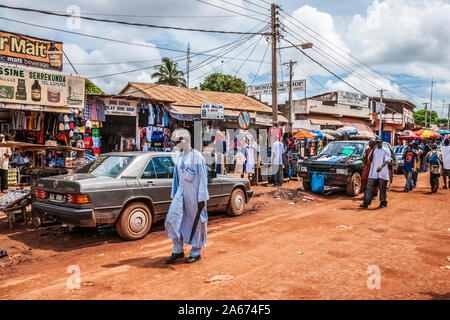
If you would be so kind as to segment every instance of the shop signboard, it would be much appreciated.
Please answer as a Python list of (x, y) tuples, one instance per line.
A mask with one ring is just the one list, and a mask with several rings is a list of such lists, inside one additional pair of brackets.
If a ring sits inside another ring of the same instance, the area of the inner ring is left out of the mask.
[(121, 99), (109, 98), (104, 98), (103, 101), (105, 105), (105, 115), (126, 116), (130, 116), (137, 117), (137, 109), (138, 101), (136, 100)]
[[(261, 95), (272, 94), (272, 84), (263, 84), (259, 85), (256, 85), (247, 87), (247, 95), (252, 96)], [(304, 91), (306, 86), (306, 80), (293, 80), (293, 84), (292, 88), (293, 92), (300, 91)], [(289, 85), (290, 87), (289, 81), (284, 81), (286, 82), (278, 82), (278, 93), (282, 93), (290, 91), (289, 90)]]
[(61, 73), (47, 72), (12, 67), (0, 66), (0, 102), (9, 103), (15, 103), (27, 105), (35, 105), (61, 107), (84, 108), (85, 83), (85, 79), (80, 77)]
[(56, 41), (42, 39), (9, 32), (0, 30), (0, 63), (18, 64), (36, 68), (49, 69), (57, 71), (62, 71), (63, 61), (63, 43)]
[(222, 105), (207, 104), (203, 104), (201, 108), (201, 119), (224, 119), (224, 109)]
[(357, 93), (348, 92), (339, 90), (341, 91), (338, 91), (338, 103), (347, 105), (363, 107), (369, 107), (369, 99), (367, 96)]
[(272, 125), (273, 121), (272, 115), (260, 114), (256, 113), (255, 120), (255, 124), (262, 125), (268, 125), (268, 126)]

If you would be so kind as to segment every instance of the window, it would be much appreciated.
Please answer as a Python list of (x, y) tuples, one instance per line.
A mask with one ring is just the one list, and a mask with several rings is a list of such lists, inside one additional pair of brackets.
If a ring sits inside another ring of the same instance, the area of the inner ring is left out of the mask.
[(126, 156), (101, 156), (96, 159), (87, 165), (78, 170), (77, 173), (86, 173), (91, 174), (97, 176), (102, 176), (115, 177), (121, 172), (130, 164), (134, 157)]
[(165, 178), (169, 179), (173, 178), (174, 164), (174, 163), (171, 157), (153, 157), (153, 162), (157, 178), (160, 179), (165, 179)]
[(150, 160), (148, 164), (143, 173), (141, 178), (144, 179), (155, 179), (156, 177), (156, 175), (153, 160)]

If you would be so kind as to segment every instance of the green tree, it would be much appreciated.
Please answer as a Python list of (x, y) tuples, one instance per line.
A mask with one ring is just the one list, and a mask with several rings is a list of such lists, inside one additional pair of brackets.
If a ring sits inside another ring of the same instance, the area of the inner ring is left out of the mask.
[(106, 94), (101, 89), (88, 79), (85, 79), (85, 93), (88, 94)]
[(220, 73), (214, 73), (205, 78), (205, 79), (200, 85), (200, 89), (206, 91), (229, 92), (239, 93), (244, 94), (246, 93), (246, 84), (242, 79), (228, 75)]
[[(414, 112), (414, 116), (415, 124), (416, 124), (423, 127), (424, 125), (425, 127), (425, 110), (419, 110)], [(429, 125), (430, 121), (430, 115), (431, 117), (431, 124), (436, 124), (438, 117), (437, 113), (434, 111), (430, 112), (428, 109), (427, 114), (427, 122)]]
[(156, 83), (157, 84), (169, 85), (173, 86), (186, 87), (186, 81), (184, 78), (184, 73), (177, 69), (177, 63), (173, 61), (166, 57), (163, 57), (161, 65), (155, 67), (156, 71), (151, 75), (152, 79), (157, 78), (158, 79)]

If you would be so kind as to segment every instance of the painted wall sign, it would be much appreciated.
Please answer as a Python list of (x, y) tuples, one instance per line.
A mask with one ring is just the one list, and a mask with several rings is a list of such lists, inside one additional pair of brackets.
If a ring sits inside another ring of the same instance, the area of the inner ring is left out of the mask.
[(4, 31), (0, 31), (0, 62), (14, 64), (18, 64), (32, 67), (62, 71), (63, 63), (63, 43), (56, 41), (42, 39)]
[(0, 66), (0, 102), (41, 105), (60, 107), (84, 108), (85, 83), (85, 79), (80, 77), (61, 73), (45, 72), (26, 69), (22, 69), (10, 67)]
[(360, 93), (355, 93), (343, 91), (338, 91), (338, 103), (343, 104), (354, 106), (365, 107), (369, 107), (369, 99), (367, 96), (359, 94)]

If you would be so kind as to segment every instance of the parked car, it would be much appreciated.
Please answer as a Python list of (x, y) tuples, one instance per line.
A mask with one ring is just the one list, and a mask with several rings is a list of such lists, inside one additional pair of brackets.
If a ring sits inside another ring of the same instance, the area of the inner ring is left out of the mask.
[[(329, 143), (321, 152), (318, 156), (303, 160), (298, 160), (298, 172), (303, 182), (303, 186), (306, 191), (311, 191), (312, 172), (325, 173), (325, 185), (330, 186), (336, 186), (345, 187), (348, 195), (355, 196), (361, 192), (361, 178), (363, 167), (364, 153), (369, 146), (368, 141), (347, 140), (345, 141), (334, 141)], [(392, 183), (393, 173), (397, 168), (397, 164), (395, 154), (390, 144), (384, 142), (383, 147), (391, 153), (392, 159), (389, 165), (390, 171), (390, 183)]]
[(398, 165), (398, 167), (395, 173), (402, 173), (403, 171), (403, 167), (404, 163), (403, 156), (404, 151), (406, 151), (406, 146), (395, 146), (394, 149), (394, 153), (395, 153)]
[[(38, 181), (35, 193), (36, 197), (32, 204), (33, 217), (41, 218), (45, 216), (53, 217), (63, 223), (70, 225), (88, 227), (95, 227), (101, 224), (115, 224), (119, 235), (124, 239), (133, 240), (145, 237), (154, 222), (165, 218), (171, 203), (170, 197), (174, 170), (174, 154), (165, 152), (123, 152), (119, 153), (106, 153), (73, 174), (43, 178)], [(215, 211), (226, 210), (229, 215), (234, 216), (240, 215), (244, 212), (246, 204), (253, 195), (248, 179), (237, 178), (225, 175), (216, 175), (214, 171), (208, 170), (208, 187), (210, 198), (207, 203), (208, 211)]]

